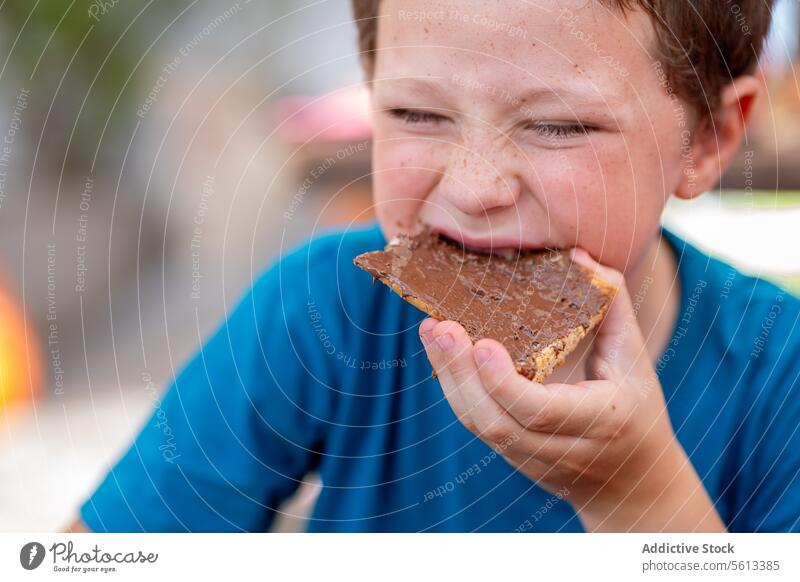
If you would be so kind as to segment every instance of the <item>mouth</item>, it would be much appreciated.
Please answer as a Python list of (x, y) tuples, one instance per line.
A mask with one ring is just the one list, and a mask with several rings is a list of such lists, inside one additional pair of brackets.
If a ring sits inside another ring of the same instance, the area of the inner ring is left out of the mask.
[(455, 230), (444, 227), (431, 225), (424, 225), (431, 231), (453, 242), (464, 249), (481, 254), (505, 256), (513, 255), (521, 251), (530, 251), (543, 250), (551, 248), (544, 245), (525, 242), (518, 238), (499, 235), (479, 236), (470, 234), (459, 230)]

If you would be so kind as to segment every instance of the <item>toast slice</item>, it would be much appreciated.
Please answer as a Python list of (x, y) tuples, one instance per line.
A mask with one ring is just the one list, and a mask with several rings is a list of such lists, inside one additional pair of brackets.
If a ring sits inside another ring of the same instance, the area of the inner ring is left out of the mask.
[(401, 236), (389, 242), (385, 250), (365, 253), (353, 259), (355, 264), (389, 287), (405, 300), (436, 319), (456, 321), (462, 325), (473, 342), (486, 337), (497, 340), (507, 348), (520, 375), (541, 383), (560, 365), (584, 337), (601, 322), (616, 291), (613, 285), (597, 277), (585, 267), (572, 262), (565, 251), (514, 251), (505, 255), (485, 254), (470, 250), (439, 234), (425, 230), (414, 236)]

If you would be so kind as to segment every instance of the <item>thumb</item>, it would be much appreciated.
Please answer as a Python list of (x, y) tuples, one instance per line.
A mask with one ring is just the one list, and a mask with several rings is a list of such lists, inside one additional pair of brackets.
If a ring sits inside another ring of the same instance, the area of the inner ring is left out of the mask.
[(626, 373), (645, 352), (644, 342), (624, 277), (619, 271), (597, 263), (584, 249), (576, 248), (571, 253), (574, 262), (590, 271), (593, 275), (606, 283), (614, 286), (616, 290), (603, 321), (599, 325), (595, 339), (592, 358), (595, 375), (607, 379), (613, 369)]

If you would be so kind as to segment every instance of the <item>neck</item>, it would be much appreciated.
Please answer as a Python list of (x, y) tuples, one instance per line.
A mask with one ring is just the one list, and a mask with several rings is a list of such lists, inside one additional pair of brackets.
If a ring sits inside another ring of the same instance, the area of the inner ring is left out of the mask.
[[(677, 262), (670, 244), (661, 236), (655, 237), (636, 267), (627, 272), (625, 278), (639, 325), (654, 367), (670, 341), (678, 314), (680, 298), (680, 282), (677, 276)], [(556, 370), (549, 378), (548, 382), (576, 383), (585, 379), (585, 360), (592, 346), (592, 341), (583, 341), (579, 347), (567, 360), (564, 366)]]
[(654, 364), (658, 361), (671, 338), (680, 305), (680, 281), (677, 275), (677, 261), (671, 246), (663, 236), (654, 238), (649, 248), (636, 267), (626, 274), (626, 282), (640, 329), (645, 340), (648, 351)]

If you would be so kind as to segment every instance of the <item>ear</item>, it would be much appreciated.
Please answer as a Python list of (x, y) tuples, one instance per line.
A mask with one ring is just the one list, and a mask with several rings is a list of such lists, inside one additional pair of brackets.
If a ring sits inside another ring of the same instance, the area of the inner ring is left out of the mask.
[(700, 195), (711, 189), (718, 181), (731, 162), (739, 148), (746, 130), (747, 121), (751, 113), (753, 104), (761, 89), (761, 84), (754, 76), (746, 75), (735, 79), (722, 90), (719, 108), (714, 116), (701, 121), (693, 133), (690, 156), (684, 156), (684, 172), (675, 194), (680, 198), (689, 199)]

